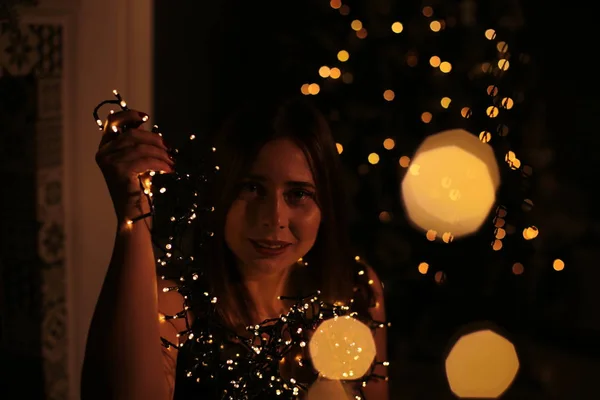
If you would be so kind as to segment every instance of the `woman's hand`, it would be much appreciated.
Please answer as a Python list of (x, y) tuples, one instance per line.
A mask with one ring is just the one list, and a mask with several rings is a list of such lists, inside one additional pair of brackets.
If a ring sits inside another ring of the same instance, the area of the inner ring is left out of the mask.
[(174, 165), (161, 136), (142, 128), (143, 123), (147, 120), (147, 114), (136, 111), (129, 110), (111, 114), (104, 125), (104, 132), (95, 159), (104, 176), (117, 216), (120, 221), (136, 212), (139, 214), (141, 203), (144, 199), (143, 190), (140, 186), (139, 177), (145, 178), (149, 177), (150, 170), (159, 173), (172, 173)]

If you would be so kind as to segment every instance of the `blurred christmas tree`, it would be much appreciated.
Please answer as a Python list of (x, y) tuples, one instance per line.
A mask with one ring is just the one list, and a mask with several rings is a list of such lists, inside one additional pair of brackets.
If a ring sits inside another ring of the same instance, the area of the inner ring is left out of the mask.
[[(500, 319), (508, 325), (527, 316), (527, 307), (515, 304), (523, 299), (528, 283), (514, 262), (526, 263), (532, 252), (532, 241), (524, 240), (522, 233), (530, 222), (528, 197), (532, 168), (518, 158), (530, 122), (528, 118), (531, 104), (527, 93), (536, 85), (533, 62), (529, 55), (523, 17), (517, 0), (503, 0), (490, 3), (473, 1), (314, 0), (294, 3), (290, 10), (275, 9), (271, 3), (263, 5), (235, 4), (237, 28), (225, 33), (221, 70), (226, 79), (221, 86), (226, 111), (237, 101), (274, 91), (301, 92), (314, 98), (330, 119), (349, 181), (354, 209), (352, 234), (360, 252), (374, 265), (386, 283), (391, 300), (419, 304), (409, 308), (390, 308), (390, 314), (401, 311), (407, 327), (418, 326), (409, 319), (425, 316), (428, 303), (450, 331), (465, 320), (480, 318)], [(399, 187), (410, 157), (427, 135), (453, 128), (462, 128), (476, 135), (486, 131), (501, 168), (501, 186), (496, 199), (502, 215), (496, 219), (495, 208), (478, 233), (450, 244), (428, 240), (422, 232), (412, 227), (403, 210)], [(425, 260), (430, 265), (427, 273), (419, 272), (418, 265)], [(238, 29), (249, 33), (241, 38)], [(239, 60), (247, 60), (241, 68)]]
[[(283, 59), (288, 61), (281, 69), (306, 95), (313, 95), (330, 117), (356, 196), (355, 237), (369, 254), (369, 258), (383, 269), (395, 269), (404, 263), (413, 263), (409, 275), (418, 274), (416, 269), (418, 257), (428, 253), (431, 258), (448, 261), (470, 249), (479, 267), (485, 254), (490, 254), (487, 262), (499, 261), (499, 253), (489, 253), (495, 228), (491, 222), (473, 237), (447, 246), (429, 243), (422, 234), (406, 224), (399, 196), (399, 181), (406, 170), (399, 165), (401, 156), (410, 156), (427, 135), (453, 128), (463, 128), (477, 135), (484, 130), (491, 133), (489, 140), (504, 167), (502, 173), (503, 186), (498, 197), (498, 204), (505, 207), (515, 228), (507, 229), (512, 233), (522, 224), (525, 177), (531, 174), (530, 166), (505, 162), (507, 151), (517, 152), (523, 137), (528, 108), (526, 93), (535, 83), (529, 56), (525, 52), (520, 11), (516, 2), (508, 1), (482, 5), (473, 1), (395, 2), (386, 0), (363, 2), (343, 2), (332, 0), (318, 15), (313, 8), (312, 23), (301, 35), (301, 24), (282, 39)], [(463, 258), (460, 271), (468, 272), (468, 261)], [(308, 11), (305, 17), (294, 16), (308, 24)], [(491, 104), (497, 109), (490, 115)]]
[[(461, 325), (476, 320), (495, 320), (507, 328), (521, 325), (536, 312), (525, 303), (531, 282), (521, 274), (533, 250), (531, 242), (524, 239), (522, 232), (531, 222), (528, 215), (531, 167), (517, 159), (527, 131), (530, 107), (528, 93), (536, 84), (532, 61), (528, 54), (523, 18), (517, 1), (476, 2), (472, 0), (450, 1), (333, 1), (319, 2), (321, 13), (307, 11), (294, 32), (305, 31), (305, 35), (290, 33), (279, 46), (287, 55), (282, 70), (287, 78), (303, 78), (297, 89), (314, 98), (329, 115), (353, 193), (355, 209), (352, 234), (359, 249), (376, 268), (386, 284), (388, 299), (388, 312), (396, 337), (406, 337), (410, 353), (419, 358), (439, 357), (450, 336)], [(481, 230), (470, 237), (450, 243), (430, 239), (408, 222), (400, 195), (400, 184), (414, 152), (428, 135), (453, 128), (462, 128), (476, 135), (490, 132), (480, 138), (491, 143), (501, 168), (502, 185), (497, 195), (497, 203)], [(391, 343), (392, 351), (400, 351), (401, 342)]]
[[(216, 126), (239, 100), (257, 100), (273, 91), (302, 92), (316, 101), (330, 118), (352, 192), (348, 201), (354, 207), (352, 235), (360, 253), (377, 269), (386, 286), (389, 319), (393, 322), (392, 352), (407, 351), (390, 357), (414, 365), (439, 363), (443, 348), (459, 326), (474, 320), (490, 319), (517, 335), (534, 329), (543, 318), (565, 322), (564, 315), (573, 314), (577, 294), (576, 268), (557, 269), (552, 260), (561, 257), (568, 265), (571, 250), (548, 241), (550, 227), (547, 221), (552, 218), (557, 237), (564, 243), (565, 220), (556, 209), (564, 205), (553, 191), (545, 199), (537, 193), (551, 154), (543, 114), (546, 99), (555, 98), (553, 82), (536, 67), (554, 62), (556, 40), (549, 40), (546, 27), (548, 19), (539, 2), (524, 3), (527, 21), (517, 0), (486, 2), (467, 0), (396, 1), (392, 0), (311, 0), (292, 3), (285, 8), (274, 2), (253, 3), (231, 0), (220, 19), (229, 23), (221, 24), (213, 46), (215, 59), (211, 102), (201, 109), (210, 109), (211, 126)], [(400, 183), (418, 146), (430, 135), (451, 128), (462, 128), (489, 141), (501, 170), (501, 184), (494, 208), (477, 234), (447, 244), (442, 240), (432, 241), (409, 223), (400, 197)], [(532, 225), (543, 224), (539, 238), (532, 240), (538, 232)], [(569, 110), (581, 112), (581, 106), (569, 104)], [(561, 197), (572, 197), (571, 189), (564, 189)], [(564, 101), (552, 104), (563, 113)], [(562, 173), (574, 175), (574, 171), (560, 166)], [(561, 135), (562, 144), (572, 140), (568, 135)], [(578, 153), (564, 151), (562, 157)], [(570, 56), (562, 64), (572, 64)]]

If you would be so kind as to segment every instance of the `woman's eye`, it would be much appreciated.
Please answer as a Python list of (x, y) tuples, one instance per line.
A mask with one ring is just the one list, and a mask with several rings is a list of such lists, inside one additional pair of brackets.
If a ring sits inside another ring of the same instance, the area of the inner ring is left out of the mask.
[(246, 182), (241, 185), (241, 189), (244, 191), (249, 192), (254, 192), (258, 191), (258, 185), (254, 183), (250, 182)]
[(312, 198), (314, 195), (313, 193), (306, 190), (300, 189), (299, 190), (295, 190), (291, 192), (292, 197), (296, 200), (303, 200), (308, 198)]
[(256, 197), (261, 194), (261, 189), (260, 185), (253, 182), (243, 182), (239, 184), (238, 194), (239, 198), (247, 199), (248, 200)]

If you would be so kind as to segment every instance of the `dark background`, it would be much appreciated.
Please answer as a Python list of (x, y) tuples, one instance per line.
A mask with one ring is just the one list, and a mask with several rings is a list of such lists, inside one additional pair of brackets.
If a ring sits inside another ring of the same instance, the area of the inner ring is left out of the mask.
[[(444, 356), (458, 334), (479, 320), (495, 324), (516, 346), (520, 359), (520, 373), (504, 399), (599, 399), (597, 380), (600, 371), (599, 252), (600, 224), (592, 194), (597, 189), (598, 107), (596, 14), (585, 3), (504, 0), (480, 1), (348, 0), (349, 16), (331, 8), (327, 0), (304, 0), (295, 2), (201, 1), (155, 1), (155, 118), (168, 138), (179, 142), (191, 134), (213, 131), (242, 100), (258, 100), (276, 91), (287, 90), (298, 93), (303, 83), (319, 82), (322, 92), (312, 97), (329, 118), (337, 141), (345, 145), (342, 156), (354, 206), (352, 234), (357, 251), (371, 263), (385, 283), (388, 316), (393, 325), (389, 339), (393, 399), (452, 399), (443, 369)], [(469, 103), (475, 112), (484, 106), (480, 88), (492, 82), (520, 101), (497, 121), (511, 127), (508, 137), (492, 139), (503, 178), (497, 202), (508, 210), (507, 224), (515, 228), (498, 252), (489, 246), (494, 236), (493, 215), (476, 235), (448, 244), (430, 242), (408, 224), (398, 196), (398, 185), (406, 169), (398, 168), (398, 157), (411, 156), (426, 135), (457, 126), (478, 133), (489, 120), (474, 118), (464, 120), (453, 106), (446, 113), (437, 106), (440, 96), (449, 95), (455, 103)], [(35, 222), (35, 171), (31, 171), (37, 115), (36, 78), (4, 76), (0, 80), (0, 163), (6, 178), (1, 191), (14, 195), (1, 197), (0, 324), (0, 392), (10, 397), (42, 398), (40, 275), (41, 259), (31, 250), (39, 228)], [(494, 44), (482, 36), (485, 29), (494, 28), (509, 45), (511, 68), (505, 76), (469, 74), (478, 63), (495, 58)], [(352, 85), (317, 76), (321, 65), (335, 65), (354, 75)], [(507, 168), (503, 154), (510, 148), (534, 171), (530, 177)], [(453, 72), (444, 77), (434, 73), (427, 60), (434, 54), (452, 62)], [(361, 19), (368, 31), (367, 39), (358, 39), (349, 24), (353, 19)], [(519, 232), (528, 225), (538, 226), (540, 234), (535, 240), (525, 242)], [(446, 20), (447, 28), (435, 34), (426, 28), (430, 19)], [(343, 65), (335, 60), (339, 49), (349, 50), (352, 58)], [(394, 36), (388, 27), (397, 19), (404, 24), (404, 33)], [(418, 118), (425, 109), (434, 112), (433, 123), (425, 125)], [(397, 141), (394, 151), (384, 151), (381, 143), (388, 136)], [(397, 94), (393, 102), (384, 102), (381, 92), (390, 87)], [(365, 161), (371, 151), (380, 154), (381, 162), (373, 167)], [(552, 259), (562, 258), (567, 266), (560, 272), (552, 270)], [(427, 275), (419, 274), (416, 265), (425, 260), (431, 265)], [(511, 270), (515, 261), (524, 264), (524, 273), (516, 276)], [(422, 13), (423, 6), (433, 6), (434, 16), (428, 19)], [(388, 223), (379, 219), (382, 210), (394, 216)], [(533, 199), (534, 209), (523, 208), (523, 199)], [(445, 273), (443, 281), (435, 281), (436, 271)], [(416, 57), (417, 65), (409, 66), (408, 57)]]
[[(371, 262), (385, 282), (389, 317), (394, 325), (390, 338), (393, 394), (399, 398), (451, 398), (442, 369), (444, 352), (454, 334), (462, 325), (481, 320), (493, 321), (510, 333), (521, 357), (521, 372), (505, 398), (553, 399), (596, 398), (600, 393), (593, 379), (600, 370), (598, 340), (600, 336), (597, 242), (600, 230), (594, 207), (597, 165), (598, 137), (592, 130), (597, 105), (592, 56), (597, 46), (587, 20), (593, 18), (577, 3), (518, 2), (398, 1), (387, 0), (346, 2), (352, 13), (344, 18), (325, 1), (312, 0), (287, 4), (266, 2), (259, 6), (241, 1), (195, 3), (175, 8), (167, 1), (157, 1), (155, 115), (164, 131), (182, 135), (214, 129), (240, 100), (262, 97), (275, 87), (298, 91), (305, 82), (321, 82), (316, 70), (322, 65), (334, 65), (336, 51), (344, 47), (352, 53), (348, 66), (355, 78), (353, 85), (323, 83), (315, 99), (330, 118), (338, 141), (345, 145), (343, 157), (354, 194), (356, 210), (352, 232), (358, 251)], [(530, 178), (514, 172), (499, 158), (503, 180), (497, 201), (508, 208), (507, 222), (516, 228), (500, 252), (493, 252), (489, 244), (493, 238), (492, 218), (475, 236), (447, 245), (429, 242), (406, 222), (398, 195), (398, 183), (403, 173), (396, 168), (399, 155), (412, 155), (424, 135), (459, 125), (475, 131), (484, 121), (468, 121), (442, 114), (437, 125), (424, 127), (416, 116), (450, 89), (453, 99), (471, 99), (474, 108), (481, 105), (475, 94), (476, 84), (468, 75), (469, 68), (489, 57), (491, 44), (482, 37), (486, 28), (495, 28), (499, 38), (510, 44), (511, 74), (499, 86), (523, 99), (503, 121), (512, 129), (496, 150), (513, 149), (534, 172)], [(453, 84), (444, 83), (431, 74), (427, 59), (434, 53), (453, 61)], [(436, 19), (456, 20), (456, 25), (434, 36), (423, 28), (422, 6), (433, 6)], [(360, 18), (370, 35), (359, 44), (348, 24)], [(519, 232), (527, 225), (537, 225), (541, 234), (533, 241), (524, 241)], [(384, 154), (380, 147), (384, 137), (394, 137), (398, 151)], [(376, 167), (364, 167), (369, 152), (379, 150), (383, 161)], [(382, 86), (398, 89), (392, 106), (382, 100)], [(395, 37), (388, 30), (394, 20), (403, 21), (405, 32)], [(416, 267), (425, 258), (435, 268), (426, 275), (418, 274)], [(408, 67), (406, 57), (411, 51), (422, 57), (417, 67)], [(475, 3), (474, 24), (465, 26), (465, 12)], [(565, 260), (566, 268), (558, 273), (551, 268), (554, 258)], [(393, 212), (393, 221), (384, 224), (377, 218), (381, 211)], [(513, 275), (510, 267), (519, 260), (526, 269), (522, 275)], [(526, 213), (521, 206), (524, 198), (532, 199), (536, 207)], [(434, 271), (443, 270), (446, 280), (440, 284), (434, 280)]]
[[(240, 1), (191, 3), (176, 7), (165, 1), (157, 1), (156, 38), (155, 116), (163, 131), (176, 136), (213, 130), (242, 99), (259, 99), (275, 89), (298, 91), (303, 83), (320, 82), (322, 91), (314, 98), (331, 120), (337, 140), (344, 145), (343, 161), (347, 168), (355, 207), (352, 233), (358, 252), (369, 259), (386, 284), (388, 316), (394, 325), (391, 332), (392, 387), (397, 398), (450, 398), (442, 367), (444, 352), (458, 329), (475, 321), (490, 320), (508, 331), (521, 357), (521, 372), (505, 398), (595, 398), (600, 394), (593, 377), (600, 369), (600, 318), (598, 314), (598, 240), (600, 229), (590, 194), (596, 184), (598, 137), (593, 131), (596, 101), (592, 55), (597, 51), (584, 7), (573, 3), (498, 1), (492, 3), (460, 1), (347, 1), (351, 15), (343, 16), (325, 1), (312, 0), (287, 4), (268, 2), (258, 5)], [(396, 167), (400, 155), (411, 156), (425, 135), (457, 126), (475, 131), (487, 122), (441, 113), (426, 127), (417, 116), (447, 92), (453, 99), (470, 100), (474, 110), (484, 105), (475, 93), (482, 80), (469, 74), (473, 66), (489, 58), (495, 47), (482, 36), (486, 28), (493, 28), (510, 46), (511, 72), (497, 85), (520, 101), (501, 121), (510, 127), (510, 134), (494, 144), (500, 157), (510, 148), (535, 172), (528, 177), (513, 171), (499, 158), (503, 182), (497, 201), (508, 209), (507, 223), (515, 228), (500, 251), (491, 250), (494, 231), (492, 219), (474, 236), (448, 244), (430, 243), (407, 223), (398, 196), (398, 185), (404, 171)], [(351, 85), (319, 79), (317, 71), (321, 65), (339, 65), (355, 75)], [(428, 58), (435, 53), (453, 62), (452, 81), (443, 81), (429, 71)], [(421, 8), (432, 5), (435, 19), (454, 20), (456, 24), (434, 35), (428, 29)], [(357, 39), (349, 24), (354, 18), (362, 20), (369, 33), (365, 40)], [(537, 225), (541, 234), (533, 241), (524, 241), (520, 233), (528, 225)], [(351, 60), (344, 65), (334, 63), (338, 49), (350, 50)], [(366, 155), (376, 150), (383, 160), (376, 166), (366, 166)], [(394, 88), (397, 96), (392, 104), (382, 101), (383, 88)], [(385, 137), (395, 138), (396, 150), (384, 153), (381, 144)], [(404, 33), (394, 36), (389, 28), (396, 19), (404, 23)], [(415, 267), (426, 258), (432, 267), (427, 275), (420, 275)], [(560, 272), (552, 270), (552, 259), (562, 258), (567, 266)], [(511, 267), (517, 260), (525, 266), (524, 274), (513, 275)], [(392, 212), (393, 221), (385, 223), (377, 219), (380, 211)], [(415, 53), (420, 61), (414, 68), (407, 65), (406, 56)], [(530, 197), (536, 206), (530, 211), (524, 211), (522, 201)], [(434, 272), (440, 270), (446, 275), (442, 283), (435, 282)]]

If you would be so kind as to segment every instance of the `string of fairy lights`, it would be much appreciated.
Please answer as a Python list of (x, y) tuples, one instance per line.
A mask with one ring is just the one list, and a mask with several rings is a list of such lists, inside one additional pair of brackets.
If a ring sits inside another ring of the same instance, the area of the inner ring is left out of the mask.
[[(389, 366), (388, 360), (376, 360), (372, 332), (390, 325), (383, 321), (375, 321), (368, 315), (359, 315), (348, 306), (320, 301), (318, 292), (295, 298), (286, 298), (296, 303), (286, 314), (247, 328), (249, 336), (241, 336), (223, 326), (216, 312), (218, 297), (208, 289), (202, 279), (203, 269), (191, 254), (185, 254), (181, 241), (187, 230), (203, 221), (202, 216), (215, 210), (213, 205), (203, 205), (202, 188), (218, 177), (219, 167), (197, 162), (197, 150), (187, 144), (184, 151), (169, 149), (178, 159), (175, 174), (158, 175), (154, 172), (139, 175), (140, 185), (151, 206), (151, 212), (130, 220), (129, 225), (155, 215), (154, 197), (159, 194), (165, 198), (165, 211), (170, 213), (167, 243), (160, 243), (152, 234), (154, 245), (164, 251), (155, 261), (163, 273), (162, 278), (176, 281), (177, 285), (169, 287), (164, 291), (178, 291), (184, 298), (182, 310), (177, 314), (160, 316), (164, 320), (185, 318), (187, 328), (177, 336), (186, 339), (174, 344), (161, 337), (163, 347), (180, 349), (186, 345), (190, 357), (187, 378), (199, 384), (216, 383), (223, 399), (248, 399), (272, 396), (294, 399), (306, 394), (310, 400), (315, 383), (302, 381), (282, 373), (282, 365), (291, 358), (300, 367), (308, 366), (318, 372), (319, 377), (338, 382), (355, 383), (356, 399), (366, 398), (363, 390), (370, 382), (388, 378), (375, 372), (378, 366)], [(502, 40), (494, 28), (480, 32), (495, 50), (495, 56), (472, 67), (488, 83), (481, 88), (487, 99), (484, 110), (442, 93), (417, 117), (423, 125), (433, 125), (437, 117), (436, 111), (456, 113), (464, 120), (474, 120), (475, 133), (454, 129), (430, 135), (413, 156), (401, 155), (397, 161), (407, 177), (424, 177), (427, 169), (423, 148), (431, 152), (458, 141), (471, 141), (463, 150), (478, 160), (473, 169), (493, 169), (499, 157), (510, 171), (518, 172), (525, 180), (532, 176), (532, 168), (522, 162), (508, 142), (511, 121), (506, 116), (520, 101), (501, 84), (515, 62), (507, 40)], [(453, 393), (473, 394), (473, 374), (465, 372), (472, 353), (459, 348), (471, 339), (474, 347), (484, 342), (494, 356), (494, 363), (505, 356), (508, 377), (499, 384), (497, 375), (490, 374), (486, 385), (478, 385), (496, 396), (510, 386), (518, 370), (518, 359), (513, 345), (503, 337), (488, 330), (481, 330), (470, 336), (461, 337), (446, 359), (447, 376)], [(317, 80), (301, 85), (301, 93), (315, 96), (323, 93), (323, 87), (335, 90), (331, 83), (351, 84), (356, 80), (349, 61), (358, 56), (346, 48), (336, 51), (335, 62), (319, 67)], [(450, 224), (443, 220), (440, 229), (429, 227), (410, 208), (409, 194), (423, 198), (422, 188), (402, 184), (403, 198), (409, 219), (424, 232), (427, 240), (448, 243), (464, 235), (445, 228)], [(493, 229), (492, 250), (502, 250), (505, 238), (516, 230), (506, 220), (511, 208), (498, 204), (494, 196), (485, 213), (488, 224), (490, 208)], [(358, 40), (370, 40), (366, 25), (360, 18), (354, 18), (349, 6), (338, 0), (331, 0), (330, 7), (349, 19), (349, 29)], [(427, 59), (430, 72), (443, 79), (453, 79), (457, 69), (453, 62), (438, 55), (432, 55)], [(420, 16), (431, 32), (437, 35), (450, 27), (450, 22), (436, 16), (431, 5), (421, 8)], [(435, 174), (452, 201), (468, 197), (468, 190), (458, 190), (452, 182), (461, 178)], [(107, 129), (98, 115), (100, 107), (109, 104), (127, 110), (127, 102), (114, 90), (115, 99), (102, 102), (94, 111), (94, 117), (100, 129)], [(397, 100), (397, 91), (391, 83), (380, 88), (382, 107)], [(399, 21), (389, 21), (389, 30), (399, 37), (413, 26)], [(494, 192), (498, 189), (499, 177), (490, 172), (487, 176), (477, 178)], [(363, 285), (373, 284), (366, 276), (364, 262), (357, 257), (357, 280)], [(407, 51), (405, 61), (407, 68), (415, 68), (420, 61), (417, 52)], [(539, 233), (537, 227), (528, 225), (523, 228), (522, 235), (525, 240), (535, 239)], [(383, 151), (391, 151), (397, 147), (397, 140), (390, 136), (382, 140)], [(364, 154), (368, 164), (375, 165), (381, 161), (380, 151)], [(188, 313), (202, 309), (202, 324), (189, 323)], [(515, 261), (511, 270), (516, 276), (524, 273), (523, 263)], [(193, 153), (195, 163), (180, 163), (186, 152)], [(424, 275), (428, 273), (429, 263), (420, 262), (417, 270)], [(555, 270), (563, 270), (564, 262), (558, 259), (552, 264)], [(532, 199), (524, 198), (522, 208), (533, 208)], [(437, 271), (434, 278), (438, 283), (444, 279), (444, 272)], [(349, 339), (344, 343), (331, 343), (332, 337)], [(474, 222), (465, 235), (480, 229)], [(108, 127), (118, 134), (128, 127)], [(343, 154), (344, 143), (337, 143), (338, 153)], [(351, 338), (348, 332), (368, 332)], [(390, 216), (382, 212), (379, 219), (383, 222)], [(161, 135), (156, 124), (151, 132)], [(195, 141), (196, 135), (189, 135), (190, 144)], [(205, 232), (205, 237), (210, 240), (212, 232)], [(455, 156), (438, 153), (440, 158)], [(357, 348), (371, 350), (358, 353)], [(155, 191), (156, 183), (164, 183)], [(176, 202), (178, 207), (166, 208)]]
[[(300, 367), (313, 367), (319, 372), (311, 377), (352, 384), (357, 399), (365, 398), (363, 391), (370, 381), (389, 379), (376, 370), (378, 366), (389, 367), (388, 360), (377, 360), (373, 331), (390, 326), (387, 322), (373, 320), (370, 315), (362, 315), (353, 310), (354, 298), (331, 304), (319, 299), (320, 292), (298, 297), (279, 297), (285, 300), (291, 300), (294, 304), (286, 314), (246, 328), (249, 336), (240, 335), (223, 325), (216, 309), (218, 298), (215, 293), (211, 293), (203, 279), (203, 266), (196, 261), (193, 254), (186, 254), (182, 243), (187, 231), (197, 224), (203, 225), (203, 215), (214, 211), (214, 205), (204, 206), (202, 192), (204, 187), (218, 177), (219, 166), (208, 165), (197, 157), (202, 153), (193, 146), (185, 145), (183, 151), (171, 147), (168, 152), (177, 160), (174, 174), (157, 175), (155, 171), (139, 174), (140, 189), (148, 201), (151, 211), (127, 221), (128, 226), (158, 214), (155, 200), (158, 194), (163, 197), (164, 212), (169, 214), (169, 225), (164, 232), (152, 232), (153, 245), (162, 252), (155, 260), (164, 280), (176, 281), (176, 285), (165, 288), (164, 292), (177, 291), (183, 296), (182, 310), (174, 315), (161, 315), (160, 320), (185, 319), (187, 328), (178, 334), (181, 343), (172, 343), (161, 337), (163, 347), (178, 349), (188, 346), (189, 364), (186, 375), (191, 381), (201, 384), (213, 382), (223, 399), (246, 399), (263, 398), (274, 395), (283, 399), (295, 399), (311, 391), (311, 382), (300, 381), (294, 377), (282, 377), (280, 367), (295, 349), (310, 349), (310, 356), (297, 355), (293, 360)], [(105, 125), (98, 112), (105, 105), (118, 106), (123, 112), (130, 109), (118, 91), (114, 90), (115, 99), (102, 101), (93, 111), (94, 119), (100, 130), (110, 130), (118, 134), (129, 128), (139, 127), (146, 119), (131, 126)], [(365, 272), (367, 265), (357, 256), (355, 296), (363, 295), (361, 288), (373, 284)], [(189, 313), (202, 316), (201, 323), (189, 322)], [(154, 125), (151, 133), (161, 135), (158, 126)], [(212, 232), (204, 230), (204, 237), (211, 239)], [(189, 136), (189, 145), (195, 141), (196, 135)], [(159, 237), (164, 237), (168, 237), (167, 243), (161, 243)], [(155, 190), (155, 183), (161, 183), (159, 190)], [(193, 161), (186, 163), (186, 156)], [(218, 151), (213, 147), (210, 152)]]

